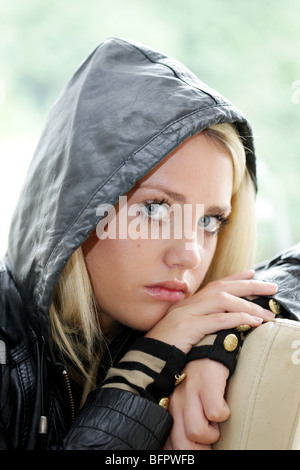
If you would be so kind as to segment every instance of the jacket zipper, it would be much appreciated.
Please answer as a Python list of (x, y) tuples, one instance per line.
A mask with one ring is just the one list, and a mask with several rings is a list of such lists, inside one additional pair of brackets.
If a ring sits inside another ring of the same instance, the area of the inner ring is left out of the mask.
[(45, 411), (44, 394), (44, 361), (45, 345), (45, 341), (43, 337), (41, 337), (41, 346), (39, 358), (39, 368), (38, 366), (39, 374), (40, 386), (41, 390), (40, 394), (41, 398), (41, 407), (38, 428), (38, 433), (42, 435), (43, 435), (47, 434), (48, 430), (48, 418)]
[[(74, 422), (75, 418), (75, 406), (74, 401), (69, 374), (67, 370), (63, 369), (62, 373), (64, 380), (69, 400), (70, 418), (71, 424)], [(112, 367), (113, 366), (116, 360), (118, 355), (126, 343), (129, 339), (132, 333), (133, 332), (129, 332), (129, 333), (123, 341), (121, 345), (118, 349), (113, 358), (110, 367)]]
[(68, 372), (65, 368), (62, 372), (69, 400), (70, 420), (72, 425), (73, 421), (74, 423), (75, 415), (75, 408), (73, 396), (70, 379)]

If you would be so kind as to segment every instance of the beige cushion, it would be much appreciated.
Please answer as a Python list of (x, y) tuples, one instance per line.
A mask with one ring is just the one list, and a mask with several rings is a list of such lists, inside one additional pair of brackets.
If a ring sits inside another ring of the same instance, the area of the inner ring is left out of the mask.
[(285, 450), (300, 449), (300, 322), (278, 319), (262, 325), (249, 333), (239, 355), (236, 369), (228, 384), (226, 395), (231, 412), (230, 419), (220, 425), (221, 436), (219, 440), (214, 446), (214, 450)]

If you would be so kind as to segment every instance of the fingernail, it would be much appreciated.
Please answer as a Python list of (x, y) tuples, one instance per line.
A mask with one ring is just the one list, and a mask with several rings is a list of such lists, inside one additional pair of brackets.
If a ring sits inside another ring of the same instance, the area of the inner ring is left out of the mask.
[(258, 325), (262, 323), (263, 321), (263, 319), (259, 317), (253, 316), (253, 318), (256, 324), (258, 324)]
[(266, 318), (272, 319), (276, 316), (275, 315), (271, 310), (264, 309), (265, 315), (268, 317)]

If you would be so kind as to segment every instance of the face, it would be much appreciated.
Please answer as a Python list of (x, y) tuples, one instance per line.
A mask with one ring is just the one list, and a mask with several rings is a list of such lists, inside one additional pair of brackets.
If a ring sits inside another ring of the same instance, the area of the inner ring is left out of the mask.
[[(222, 225), (229, 215), (232, 189), (233, 169), (231, 157), (203, 134), (199, 134), (187, 140), (150, 173), (145, 176), (127, 195), (126, 220), (126, 236), (118, 237), (121, 221), (121, 209), (117, 206), (114, 219), (115, 236), (99, 237), (95, 231), (84, 244), (83, 249), (86, 264), (99, 310), (101, 327), (106, 331), (120, 323), (142, 331), (148, 331), (166, 314), (171, 306), (194, 294), (203, 280), (212, 260), (216, 247), (219, 230), (225, 230)], [(180, 237), (176, 215), (181, 212), (184, 222)], [(176, 226), (176, 232), (171, 228)], [(124, 225), (124, 212), (122, 219)]]

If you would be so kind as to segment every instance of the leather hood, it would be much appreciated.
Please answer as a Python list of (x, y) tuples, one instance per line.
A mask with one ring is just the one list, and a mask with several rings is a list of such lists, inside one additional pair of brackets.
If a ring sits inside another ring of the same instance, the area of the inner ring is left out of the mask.
[(125, 194), (147, 173), (187, 138), (216, 123), (227, 122), (234, 123), (244, 139), (248, 165), (254, 184), (256, 184), (255, 159), (251, 129), (245, 117), (228, 101), (196, 78), (193, 74), (177, 61), (140, 44), (119, 38), (111, 38), (104, 42), (92, 52), (80, 66), (66, 85), (51, 110), (31, 164), (13, 217), (9, 238), (8, 255), (12, 272), (26, 310), (30, 316), (35, 330), (46, 338), (49, 334), (48, 310), (56, 283), (67, 261), (76, 248), (82, 244), (99, 222), (97, 208), (101, 203), (116, 204), (120, 196)]

